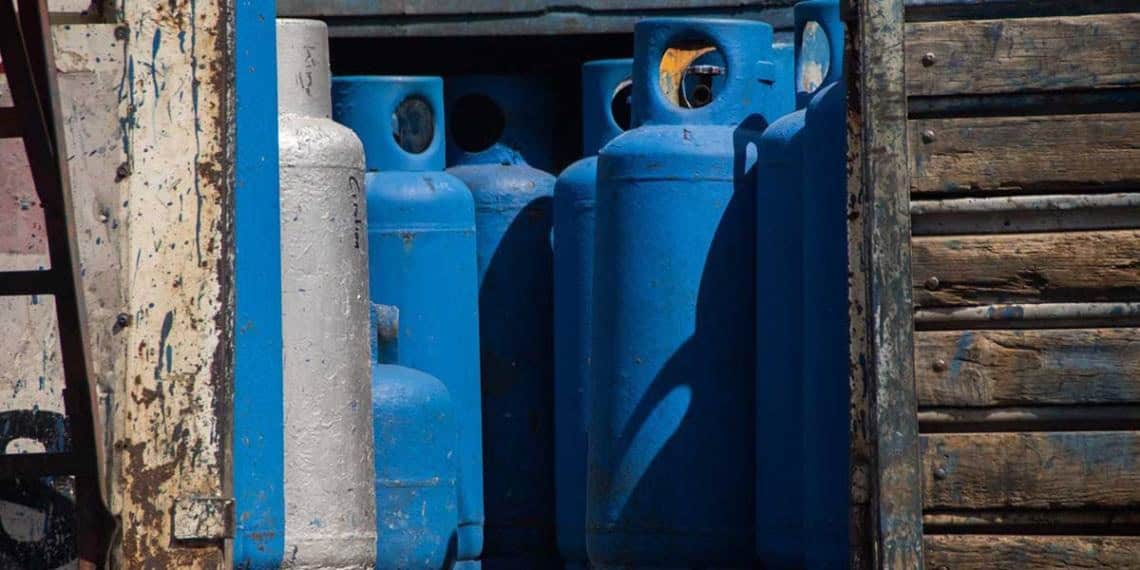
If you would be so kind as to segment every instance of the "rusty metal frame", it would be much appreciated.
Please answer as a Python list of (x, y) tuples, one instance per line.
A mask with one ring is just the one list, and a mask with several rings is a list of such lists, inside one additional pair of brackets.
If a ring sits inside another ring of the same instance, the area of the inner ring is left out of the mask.
[(19, 14), (10, 0), (0, 0), (0, 44), (15, 110), (8, 113), (19, 118), (19, 132), (5, 132), (9, 136), (17, 135), (23, 139), (35, 189), (43, 208), (51, 268), (43, 271), (7, 273), (3, 277), (3, 294), (47, 294), (54, 295), (62, 364), (65, 380), (64, 401), (72, 445), (67, 453), (47, 453), (6, 456), (0, 466), (13, 475), (71, 474), (75, 476), (77, 511), (77, 547), (81, 568), (101, 568), (106, 564), (108, 545), (114, 526), (104, 495), (104, 459), (101, 424), (96, 416), (97, 396), (91, 379), (79, 260), (60, 107), (46, 0), (19, 0)]
[(853, 291), (854, 302), (862, 305), (866, 339), (861, 393), (854, 394), (868, 414), (862, 441), (867, 464), (866, 482), (869, 492), (864, 536), (859, 537), (868, 556), (865, 565), (875, 568), (909, 569), (923, 567), (921, 486), (917, 407), (914, 382), (909, 183), (904, 63), (904, 0), (849, 0), (853, 54), (851, 61), (849, 109), (849, 194), (860, 200), (862, 215), (861, 240), (850, 265), (863, 274), (852, 283), (866, 282), (862, 291)]

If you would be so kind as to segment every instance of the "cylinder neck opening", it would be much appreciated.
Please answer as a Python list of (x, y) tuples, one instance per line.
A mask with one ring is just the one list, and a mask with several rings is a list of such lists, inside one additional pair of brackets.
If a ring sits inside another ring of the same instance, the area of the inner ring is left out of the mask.
[(712, 104), (722, 93), (728, 72), (726, 59), (718, 47), (708, 39), (692, 39), (671, 43), (663, 53), (659, 65), (658, 84), (664, 99), (677, 107), (684, 109), (697, 109)]
[(796, 86), (797, 94), (802, 95), (811, 94), (819, 90), (823, 85), (830, 72), (831, 63), (830, 58), (831, 49), (830, 40), (824, 28), (815, 20), (806, 22), (802, 28), (799, 39), (796, 76)]
[(413, 95), (405, 98), (397, 104), (392, 116), (392, 135), (397, 145), (404, 151), (414, 155), (421, 154), (431, 146), (435, 136), (435, 113), (430, 102), (422, 96)]
[(452, 106), (449, 120), (451, 135), (457, 147), (468, 153), (478, 153), (490, 148), (501, 139), (506, 127), (506, 117), (501, 107), (490, 97), (480, 94), (469, 94), (458, 98)]

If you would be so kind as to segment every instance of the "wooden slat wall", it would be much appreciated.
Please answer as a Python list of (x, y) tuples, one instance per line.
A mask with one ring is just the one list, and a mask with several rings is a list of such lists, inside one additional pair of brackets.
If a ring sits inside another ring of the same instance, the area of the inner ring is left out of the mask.
[(1137, 40), (1140, 36), (1140, 13), (1134, 14), (1100, 14), (1071, 17), (1051, 17), (914, 23), (907, 26), (906, 37), (906, 67), (908, 96), (932, 96), (1010, 93), (1072, 89), (1130, 87), (1140, 83), (1140, 60), (1137, 56)]
[[(946, 0), (946, 20), (938, 21), (936, 1), (923, 2), (921, 20), (906, 25), (905, 59), (909, 102), (908, 141), (913, 224), (912, 277), (916, 311), (915, 376), (922, 453), (925, 567), (933, 569), (1140, 568), (1140, 333), (1131, 310), (1140, 299), (1140, 210), (1133, 199), (1140, 188), (1140, 6), (1132, 13), (1049, 13), (1060, 4), (1050, 4), (1027, 17), (995, 18), (979, 5), (963, 20), (960, 1)], [(980, 317), (939, 320), (939, 315), (962, 315), (967, 308)]]
[(1027, 568), (1048, 569), (1102, 569), (1135, 568), (1140, 550), (1140, 537), (1037, 536), (967, 535), (928, 535), (925, 540), (926, 560), (927, 567), (960, 570), (1023, 570)]
[[(909, 121), (909, 143), (911, 150), (911, 188), (913, 193), (951, 192), (996, 193), (1011, 194), (1074, 189), (1083, 190), (1140, 186), (1140, 142), (1135, 135), (1140, 129), (1140, 113), (1123, 114), (1057, 115), (1021, 117), (949, 118)], [(1056, 141), (1067, 141), (1059, 146)]]

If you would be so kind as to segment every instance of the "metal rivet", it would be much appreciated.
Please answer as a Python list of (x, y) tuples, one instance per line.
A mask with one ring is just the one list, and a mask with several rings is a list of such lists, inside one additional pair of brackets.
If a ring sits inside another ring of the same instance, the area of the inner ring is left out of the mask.
[(129, 323), (129, 316), (125, 313), (120, 313), (116, 316), (116, 320), (115, 322), (116, 326), (120, 327), (126, 327)]
[(923, 65), (927, 67), (933, 66), (936, 61), (936, 55), (932, 52), (928, 52), (923, 55), (921, 60)]
[(928, 129), (923, 132), (921, 136), (924, 143), (928, 144), (932, 143), (936, 140), (936, 136), (933, 130)]
[(929, 290), (933, 291), (938, 289), (940, 285), (940, 280), (936, 276), (932, 276), (925, 281), (925, 288)]
[(942, 480), (947, 479), (948, 473), (945, 467), (940, 466), (935, 469), (934, 474), (936, 479)]
[(122, 25), (116, 27), (114, 31), (114, 35), (117, 40), (127, 40), (129, 37), (129, 29), (126, 25)]
[(115, 183), (121, 181), (130, 175), (130, 167), (127, 162), (123, 162), (116, 168)]
[(935, 372), (944, 372), (947, 368), (947, 362), (943, 359), (940, 358), (933, 361), (932, 367)]

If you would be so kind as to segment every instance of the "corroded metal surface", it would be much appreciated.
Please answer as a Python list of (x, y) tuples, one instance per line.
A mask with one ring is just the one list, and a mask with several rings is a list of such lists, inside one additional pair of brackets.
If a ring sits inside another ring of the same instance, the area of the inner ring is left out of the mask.
[(229, 208), (231, 197), (231, 148), (232, 56), (229, 49), (230, 9), (227, 3), (174, 0), (166, 3), (126, 1), (119, 6), (125, 26), (116, 32), (126, 40), (124, 69), (118, 89), (121, 142), (128, 156), (124, 168), (115, 173), (126, 180), (127, 226), (123, 273), (125, 279), (128, 325), (119, 333), (127, 338), (124, 385), (115, 400), (116, 493), (124, 525), (117, 556), (122, 567), (187, 568), (219, 568), (227, 563), (221, 541), (181, 542), (174, 537), (172, 510), (177, 497), (223, 497), (228, 444), (228, 400), (231, 352)]
[(866, 366), (862, 391), (867, 417), (866, 434), (855, 439), (865, 440), (869, 461), (871, 565), (878, 568), (917, 568), (922, 566), (921, 483), (919, 476), (917, 423), (913, 373), (912, 307), (910, 281), (910, 233), (905, 84), (903, 58), (903, 0), (858, 1), (853, 2), (858, 24), (852, 41), (858, 51), (856, 58), (854, 112), (859, 119), (859, 128), (850, 139), (859, 158), (850, 188), (864, 203), (863, 241), (859, 262), (865, 273)]
[[(116, 323), (124, 302), (119, 269), (124, 242), (121, 185), (113, 172), (124, 159), (120, 141), (115, 90), (122, 74), (123, 44), (115, 39), (112, 25), (75, 25), (54, 28), (55, 58), (67, 146), (80, 257), (84, 269), (82, 280), (86, 301), (91, 370), (103, 404), (107, 403), (122, 374), (123, 338)], [(69, 443), (64, 427), (63, 384), (54, 302), (50, 296), (0, 298), (0, 354), (11, 355), (7, 365), (0, 372), (0, 390), (10, 395), (0, 406), (0, 418), (10, 451), (66, 450)], [(0, 270), (33, 269), (49, 265), (44, 237), (43, 213), (33, 190), (20, 140), (0, 140), (0, 218), (17, 222), (0, 229)], [(22, 504), (0, 502), (3, 533), (19, 541), (23, 565), (53, 567), (74, 557), (73, 529), (67, 515), (73, 508), (72, 488), (68, 478), (58, 478)], [(11, 104), (4, 87), (0, 87), (0, 105)], [(0, 568), (10, 561), (1, 547)]]

